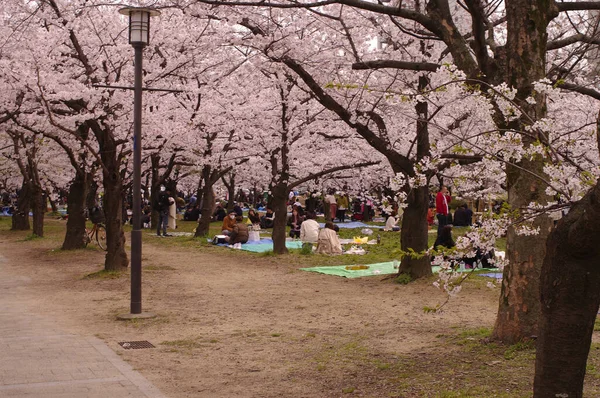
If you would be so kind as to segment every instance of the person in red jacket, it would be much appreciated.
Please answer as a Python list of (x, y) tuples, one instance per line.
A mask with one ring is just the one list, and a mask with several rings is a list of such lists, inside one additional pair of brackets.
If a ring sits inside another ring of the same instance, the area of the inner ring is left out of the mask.
[(449, 204), (451, 200), (451, 197), (448, 192), (448, 188), (446, 186), (442, 185), (439, 191), (436, 196), (436, 217), (438, 220), (438, 238), (443, 227), (448, 224)]

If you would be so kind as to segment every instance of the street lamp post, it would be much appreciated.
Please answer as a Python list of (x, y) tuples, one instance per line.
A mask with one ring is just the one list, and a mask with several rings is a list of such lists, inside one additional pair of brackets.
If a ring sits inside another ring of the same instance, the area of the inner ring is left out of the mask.
[(143, 49), (149, 43), (150, 17), (160, 15), (159, 11), (146, 8), (128, 7), (119, 9), (119, 13), (129, 16), (129, 42), (133, 47), (135, 52), (134, 59), (135, 72), (134, 85), (133, 162), (133, 207), (132, 211), (133, 221), (133, 229), (131, 235), (131, 293), (130, 314), (120, 317), (125, 319), (155, 316), (151, 314), (142, 312), (142, 288), (141, 268), (142, 246), (141, 215), (141, 157), (142, 141), (141, 137), (142, 121), (142, 73)]

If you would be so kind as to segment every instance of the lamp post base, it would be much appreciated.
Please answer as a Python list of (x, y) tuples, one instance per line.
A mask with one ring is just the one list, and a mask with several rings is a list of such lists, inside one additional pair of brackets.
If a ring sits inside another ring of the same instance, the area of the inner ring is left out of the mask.
[(149, 312), (143, 312), (139, 314), (133, 314), (131, 313), (118, 315), (117, 318), (118, 320), (122, 320), (143, 319), (148, 319), (155, 318), (157, 315), (153, 313)]

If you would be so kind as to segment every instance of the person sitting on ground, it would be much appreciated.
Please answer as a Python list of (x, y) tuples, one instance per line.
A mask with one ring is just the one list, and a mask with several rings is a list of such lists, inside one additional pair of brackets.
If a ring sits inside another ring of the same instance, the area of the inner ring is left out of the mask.
[(455, 247), (455, 243), (452, 234), (452, 225), (446, 225), (442, 227), (441, 231), (436, 240), (434, 244), (434, 249), (437, 249), (439, 245), (443, 247), (449, 249)]
[(228, 215), (223, 221), (222, 228), (222, 234), (225, 235), (231, 235), (231, 234), (236, 223), (236, 215), (234, 211), (231, 211)]
[(318, 243), (316, 251), (317, 253), (333, 255), (342, 254), (342, 248), (337, 234), (335, 230), (335, 225), (331, 222), (327, 222), (324, 228), (319, 232), (318, 239)]
[(300, 240), (304, 243), (312, 244), (313, 243), (317, 243), (318, 239), (319, 229), (319, 225), (316, 221), (316, 214), (313, 210), (307, 213), (306, 218), (301, 224), (300, 229)]
[(188, 208), (184, 214), (184, 218), (183, 216), (184, 221), (198, 221), (200, 214), (200, 209), (198, 204), (196, 204), (192, 207)]
[(266, 213), (265, 215), (261, 217), (260, 226), (264, 229), (273, 227), (275, 215), (271, 207), (267, 207)]
[(398, 219), (396, 218), (396, 214), (397, 215), (395, 211), (392, 211), (389, 217), (387, 218), (385, 228), (384, 226), (383, 231), (400, 231), (400, 227), (396, 224), (398, 223)]
[(260, 225), (260, 217), (256, 211), (257, 210), (251, 209), (248, 212), (248, 218), (253, 226)]
[(235, 210), (236, 216), (243, 216), (243, 211), (241, 206), (236, 202), (234, 202), (233, 212)]
[(436, 210), (435, 206), (430, 206), (428, 210), (427, 217), (427, 222), (428, 226), (432, 226), (434, 223), (435, 218), (436, 214)]
[(227, 214), (225, 210), (221, 204), (218, 204), (214, 212), (212, 217), (213, 221), (222, 221), (226, 218)]
[(469, 209), (467, 204), (463, 204), (455, 210), (453, 224), (455, 226), (472, 226), (472, 218), (473, 212)]
[(232, 231), (230, 235), (225, 237), (225, 241), (232, 245), (238, 243), (247, 243), (249, 238), (249, 232), (248, 227), (243, 221), (243, 216), (235, 216), (235, 223), (233, 227)]
[(293, 206), (292, 213), (290, 220), (290, 225), (291, 229), (289, 235), (292, 238), (299, 238), (300, 236), (300, 230), (303, 219), (300, 208), (297, 206)]

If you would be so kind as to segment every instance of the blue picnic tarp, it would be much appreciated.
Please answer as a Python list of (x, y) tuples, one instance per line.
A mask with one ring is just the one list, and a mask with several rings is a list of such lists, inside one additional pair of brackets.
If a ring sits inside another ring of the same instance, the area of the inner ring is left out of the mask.
[[(249, 242), (241, 245), (241, 249), (247, 251), (258, 253), (266, 252), (272, 250), (273, 250), (273, 240), (270, 238), (263, 238), (258, 241)], [(289, 249), (298, 249), (302, 247), (302, 242), (297, 240), (286, 240), (286, 247)], [(221, 246), (230, 246), (227, 244), (218, 244)]]

